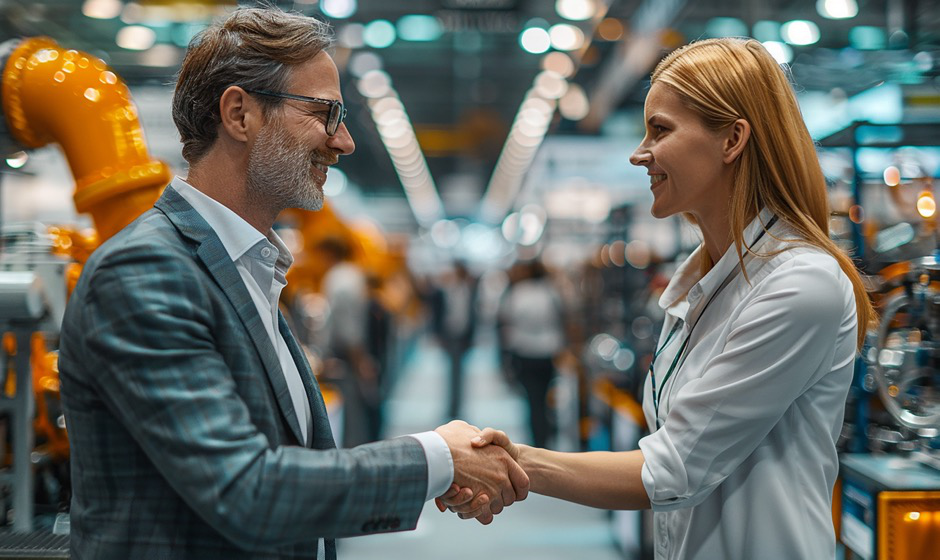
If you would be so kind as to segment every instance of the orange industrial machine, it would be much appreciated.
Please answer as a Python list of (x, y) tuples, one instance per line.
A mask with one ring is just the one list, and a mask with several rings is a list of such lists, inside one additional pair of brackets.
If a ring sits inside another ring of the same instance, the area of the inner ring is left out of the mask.
[(55, 142), (61, 146), (76, 181), (74, 200), (77, 211), (92, 214), (100, 242), (107, 239), (153, 205), (170, 178), (170, 170), (166, 164), (149, 156), (141, 125), (127, 86), (98, 58), (80, 51), (64, 49), (48, 37), (24, 39), (5, 61), (2, 78), (2, 105), (10, 137), (27, 148), (36, 148)]
[[(11, 412), (13, 449), (12, 456), (2, 457), (3, 463), (13, 463), (15, 528), (28, 531), (31, 524), (32, 477), (29, 456), (61, 464), (68, 456), (68, 439), (58, 406), (59, 386), (56, 353), (47, 351), (47, 339), (41, 331), (57, 330), (65, 300), (91, 251), (153, 205), (170, 178), (168, 165), (149, 156), (138, 116), (127, 86), (99, 58), (76, 50), (65, 49), (50, 38), (42, 37), (11, 41), (0, 46), (2, 73), (0, 143), (6, 147), (33, 149), (55, 142), (62, 149), (76, 182), (74, 200), (77, 211), (92, 214), (96, 234), (62, 228), (5, 231), (4, 273), (25, 273), (39, 277), (47, 310), (31, 322), (13, 322), (9, 316), (0, 317), (6, 331), (3, 347), (3, 401)], [(18, 389), (32, 385), (32, 390), (24, 393)], [(32, 420), (32, 432), (23, 430)]]

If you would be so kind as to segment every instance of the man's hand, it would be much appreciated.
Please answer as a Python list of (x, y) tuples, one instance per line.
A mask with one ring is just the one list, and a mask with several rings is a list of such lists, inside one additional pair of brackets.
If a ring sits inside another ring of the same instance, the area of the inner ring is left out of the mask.
[[(454, 461), (455, 485), (445, 496), (447, 505), (464, 519), (474, 517), (484, 524), (491, 522), (493, 517), (517, 500), (524, 500), (528, 493), (529, 481), (526, 474), (505, 450), (497, 445), (488, 445), (475, 449), (471, 444), (471, 440), (481, 434), (480, 430), (462, 421), (456, 420), (435, 430), (448, 444)], [(473, 500), (467, 500), (467, 489), (473, 493)]]

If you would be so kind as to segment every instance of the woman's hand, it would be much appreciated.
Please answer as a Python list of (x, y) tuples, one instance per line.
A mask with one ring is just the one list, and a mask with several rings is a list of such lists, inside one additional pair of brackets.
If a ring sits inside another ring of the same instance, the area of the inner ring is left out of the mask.
[(483, 431), (471, 440), (471, 445), (477, 448), (492, 444), (500, 446), (518, 463), (520, 459), (521, 449), (512, 443), (505, 432), (491, 428), (485, 428)]

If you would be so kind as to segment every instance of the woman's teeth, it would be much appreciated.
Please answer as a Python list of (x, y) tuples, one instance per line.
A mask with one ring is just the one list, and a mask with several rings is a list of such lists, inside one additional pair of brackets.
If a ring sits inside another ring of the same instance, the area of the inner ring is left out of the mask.
[(650, 175), (650, 184), (653, 185), (661, 181), (666, 179), (666, 175), (664, 174), (660, 174), (662, 175)]

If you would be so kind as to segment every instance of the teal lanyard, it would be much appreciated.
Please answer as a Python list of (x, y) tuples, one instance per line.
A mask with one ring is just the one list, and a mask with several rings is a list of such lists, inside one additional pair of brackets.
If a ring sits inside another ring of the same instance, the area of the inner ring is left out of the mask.
[[(651, 385), (656, 423), (658, 430), (659, 426), (659, 398), (662, 391), (662, 387), (657, 393), (656, 386), (656, 379), (654, 366), (657, 358), (668, 345), (681, 326), (683, 322), (682, 320), (677, 320), (663, 344), (660, 348), (654, 355), (649, 368), (651, 380)], [(662, 381), (662, 386), (665, 387), (666, 383), (675, 371), (679, 360), (688, 344), (691, 334), (691, 329), (688, 337), (686, 337), (674, 358)]]
[[(717, 296), (731, 281), (741, 266), (740, 261), (705, 304), (698, 316), (696, 322), (692, 324), (687, 335), (675, 356), (666, 374), (663, 378), (659, 391), (656, 390), (655, 363), (657, 358), (668, 345), (683, 323), (681, 319), (676, 322), (661, 347), (655, 352), (649, 368), (653, 400), (656, 429), (660, 428), (659, 408), (660, 398), (668, 380), (672, 377), (673, 373), (681, 368), (680, 361), (689, 343), (694, 329), (698, 324), (710, 304)], [(761, 232), (748, 247), (749, 251), (777, 221), (777, 216), (773, 216)]]

